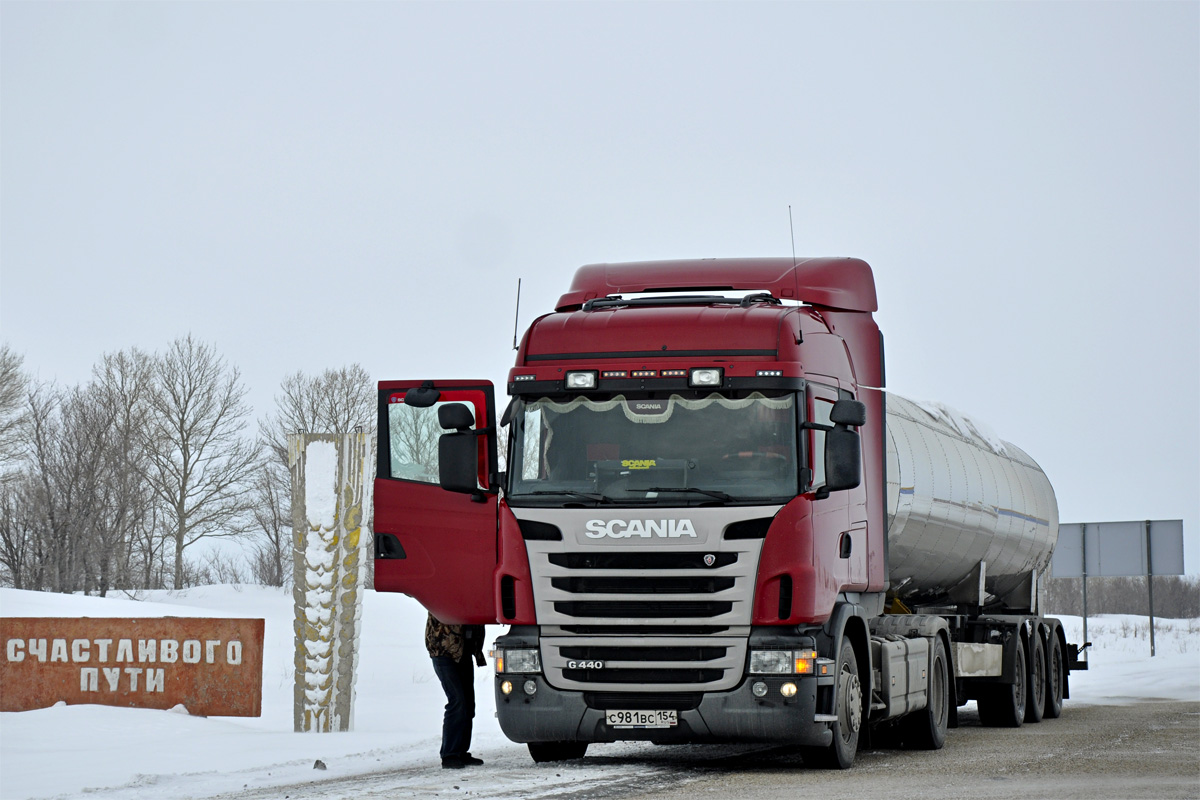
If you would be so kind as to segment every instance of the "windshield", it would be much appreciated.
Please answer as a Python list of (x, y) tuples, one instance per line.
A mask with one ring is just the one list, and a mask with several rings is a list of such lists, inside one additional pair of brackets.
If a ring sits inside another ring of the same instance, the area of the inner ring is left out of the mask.
[(798, 493), (795, 396), (767, 397), (758, 392), (737, 400), (715, 394), (699, 397), (632, 398), (621, 395), (603, 401), (581, 397), (565, 403), (544, 399), (523, 402), (516, 408), (508, 500), (515, 505), (536, 505), (588, 502), (675, 505), (785, 501)]

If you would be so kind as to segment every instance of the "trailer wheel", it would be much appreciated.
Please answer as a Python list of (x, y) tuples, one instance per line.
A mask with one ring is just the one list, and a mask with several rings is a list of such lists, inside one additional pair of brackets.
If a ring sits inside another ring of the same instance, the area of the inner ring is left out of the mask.
[(928, 685), (928, 706), (923, 710), (912, 713), (901, 721), (901, 735), (905, 745), (911, 749), (934, 750), (941, 749), (944, 745), (947, 733), (950, 704), (950, 684), (948, 662), (945, 645), (940, 635), (934, 637), (934, 648)]
[(1051, 719), (1058, 719), (1062, 713), (1064, 678), (1064, 668), (1062, 647), (1056, 631), (1052, 631), (1049, 641), (1049, 648), (1046, 661), (1047, 672), (1044, 711), (1044, 718)]
[(1026, 707), (1027, 664), (1024, 645), (1018, 634), (1016, 641), (1016, 661), (1014, 673), (1014, 680), (1012, 684), (996, 684), (986, 687), (986, 691), (978, 698), (977, 703), (981, 724), (988, 727), (1020, 727), (1024, 719)]
[(856, 754), (863, 721), (863, 693), (854, 648), (849, 638), (842, 638), (838, 659), (836, 686), (837, 721), (831, 723), (832, 741), (828, 747), (801, 747), (801, 755), (806, 765), (828, 769), (846, 769), (852, 766)]
[(543, 742), (541, 743), (528, 743), (527, 747), (532, 758), (535, 762), (542, 763), (583, 758), (588, 747), (588, 742)]
[(1046, 667), (1045, 650), (1040, 636), (1035, 629), (1032, 636), (1027, 670), (1028, 682), (1024, 723), (1036, 723), (1041, 721), (1043, 717), (1046, 692)]

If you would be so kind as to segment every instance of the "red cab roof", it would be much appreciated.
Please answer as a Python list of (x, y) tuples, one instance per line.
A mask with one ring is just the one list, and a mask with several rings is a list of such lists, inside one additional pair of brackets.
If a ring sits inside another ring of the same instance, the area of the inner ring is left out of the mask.
[(788, 258), (746, 258), (657, 261), (585, 265), (576, 271), (570, 290), (559, 299), (556, 311), (577, 310), (585, 301), (610, 295), (654, 291), (698, 291), (733, 290), (765, 291), (777, 298), (799, 300), (812, 305), (855, 311), (875, 312), (878, 308), (872, 271), (867, 262), (852, 258), (807, 258), (794, 261)]

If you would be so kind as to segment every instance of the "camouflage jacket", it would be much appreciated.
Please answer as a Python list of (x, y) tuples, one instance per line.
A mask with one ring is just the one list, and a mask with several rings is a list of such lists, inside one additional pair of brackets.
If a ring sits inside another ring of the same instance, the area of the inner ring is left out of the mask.
[(446, 625), (429, 613), (425, 633), (425, 644), (430, 657), (448, 656), (455, 661), (461, 661), (464, 656), (474, 656), (477, 663), (483, 665), (482, 651), (484, 635), (484, 626)]

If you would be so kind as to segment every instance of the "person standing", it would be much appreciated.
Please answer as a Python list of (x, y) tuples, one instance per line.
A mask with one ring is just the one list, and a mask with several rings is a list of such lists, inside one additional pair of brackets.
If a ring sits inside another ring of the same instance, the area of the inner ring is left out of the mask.
[(429, 613), (425, 634), (425, 643), (436, 673), (447, 697), (440, 754), (443, 768), (456, 769), (484, 764), (482, 760), (471, 755), (469, 751), (475, 708), (473, 674), (475, 663), (484, 667), (483, 647), (484, 625), (452, 625), (443, 623)]

